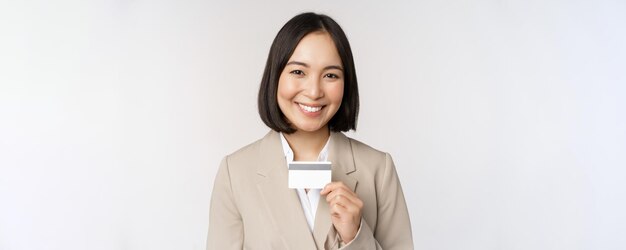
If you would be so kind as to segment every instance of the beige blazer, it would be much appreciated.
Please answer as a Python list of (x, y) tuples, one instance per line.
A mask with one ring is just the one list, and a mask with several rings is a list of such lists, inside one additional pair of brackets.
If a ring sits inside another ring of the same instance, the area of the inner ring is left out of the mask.
[[(297, 250), (320, 249), (339, 249), (339, 237), (331, 222), (328, 203), (321, 197), (315, 218), (314, 233), (310, 231), (296, 190), (288, 188), (288, 170), (278, 132), (270, 131), (265, 137), (239, 150), (223, 159), (215, 179), (210, 208), (208, 240), (207, 250), (241, 249), (292, 249)], [(341, 181), (353, 190), (364, 203), (361, 228), (352, 242), (340, 249), (413, 249), (412, 235), (409, 217), (404, 197), (392, 159), (389, 154), (374, 149), (341, 133), (332, 132), (330, 141), (328, 159), (332, 164), (332, 181)]]

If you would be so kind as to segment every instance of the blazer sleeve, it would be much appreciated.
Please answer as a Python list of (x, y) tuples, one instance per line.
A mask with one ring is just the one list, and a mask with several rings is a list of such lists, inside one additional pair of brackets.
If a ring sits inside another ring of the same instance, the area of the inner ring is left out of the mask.
[(243, 222), (233, 195), (231, 183), (230, 173), (228, 165), (228, 157), (225, 157), (222, 161), (218, 170), (214, 183), (210, 205), (209, 222), (209, 226), (207, 242), (207, 250), (237, 249), (239, 250), (243, 248), (244, 233), (243, 228)]
[(382, 181), (377, 183), (377, 203), (378, 207), (377, 226), (373, 232), (367, 222), (362, 224), (354, 240), (339, 249), (343, 250), (372, 249), (399, 250), (414, 249), (413, 244), (411, 226), (408, 212), (402, 189), (399, 180), (393, 161), (390, 155), (386, 153), (386, 158), (385, 169), (383, 173)]

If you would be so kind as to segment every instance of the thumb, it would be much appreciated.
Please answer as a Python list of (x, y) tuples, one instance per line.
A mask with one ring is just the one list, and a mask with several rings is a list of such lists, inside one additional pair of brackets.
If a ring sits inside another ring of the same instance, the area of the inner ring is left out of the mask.
[(325, 194), (329, 193), (330, 190), (329, 189), (327, 184), (321, 191), (320, 194), (323, 195), (327, 195)]

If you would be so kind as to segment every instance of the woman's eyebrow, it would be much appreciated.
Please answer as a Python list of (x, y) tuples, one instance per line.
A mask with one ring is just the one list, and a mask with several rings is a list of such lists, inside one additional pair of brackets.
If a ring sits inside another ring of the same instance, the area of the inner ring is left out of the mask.
[(300, 65), (304, 67), (309, 68), (309, 65), (305, 63), (297, 61), (291, 61), (286, 64), (287, 65)]
[[(307, 68), (311, 67), (307, 64), (302, 62), (296, 61), (291, 61), (286, 64), (287, 65), (298, 65), (302, 66), (306, 68)], [(331, 65), (329, 66), (325, 66), (323, 70), (333, 69), (337, 69), (338, 70), (343, 71), (343, 68), (341, 66), (335, 65)]]
[(331, 66), (327, 66), (323, 69), (326, 70), (331, 69), (335, 69), (339, 70), (343, 72), (343, 68), (341, 66), (335, 65), (329, 65)]

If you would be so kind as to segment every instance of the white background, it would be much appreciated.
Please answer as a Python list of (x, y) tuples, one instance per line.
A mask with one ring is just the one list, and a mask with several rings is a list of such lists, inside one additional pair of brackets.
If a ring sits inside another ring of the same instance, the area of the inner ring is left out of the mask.
[(259, 119), (255, 105), (258, 86), (272, 39), (286, 21), (303, 10), (330, 14), (346, 31), (355, 55), (362, 107), (357, 132), (349, 135), (393, 155), (409, 207), (416, 249), (546, 249), (626, 249), (626, 69), (626, 3), (622, 1), (446, 1), (428, 0), (392, 3), (355, 1), (171, 1), (3, 1), (0, 5), (0, 250), (35, 249), (204, 249), (208, 224), (208, 207), (214, 175), (223, 156), (263, 136), (268, 130)]

